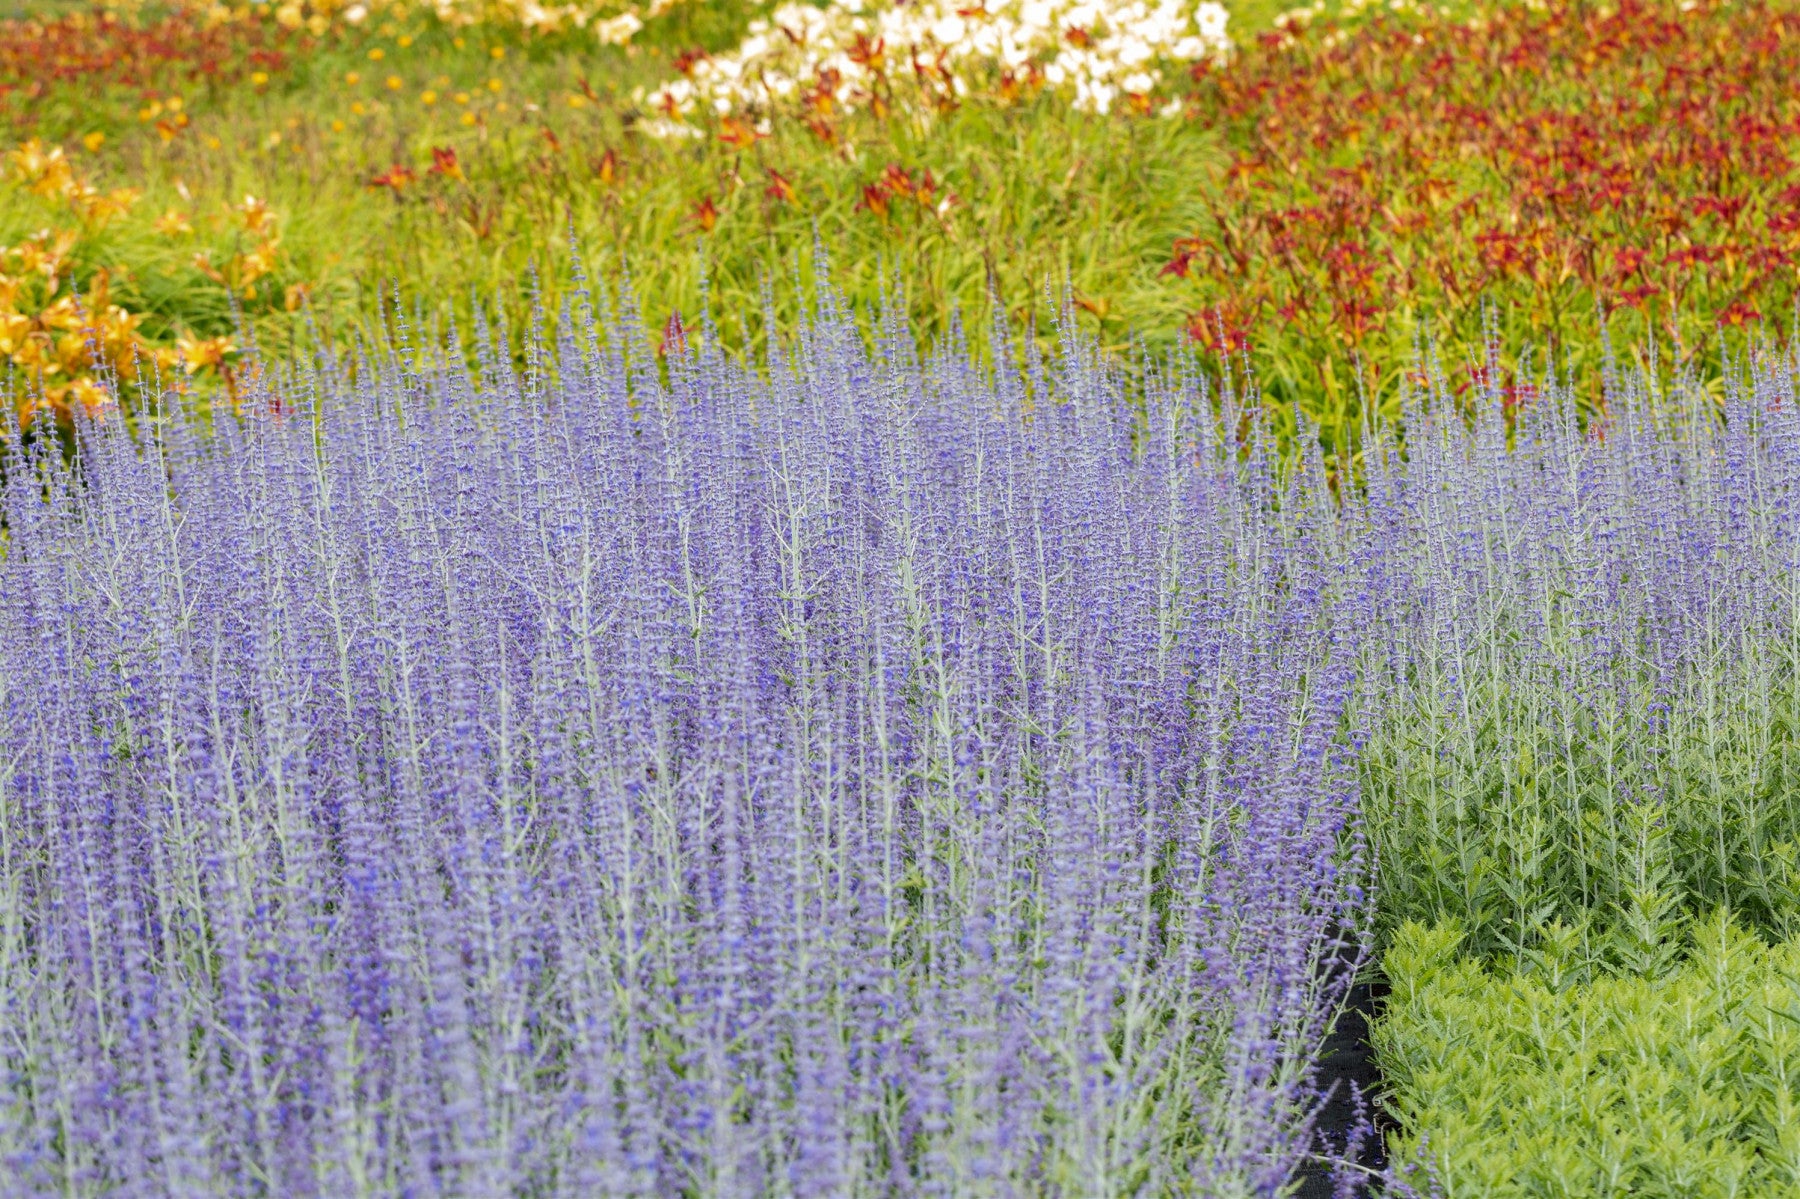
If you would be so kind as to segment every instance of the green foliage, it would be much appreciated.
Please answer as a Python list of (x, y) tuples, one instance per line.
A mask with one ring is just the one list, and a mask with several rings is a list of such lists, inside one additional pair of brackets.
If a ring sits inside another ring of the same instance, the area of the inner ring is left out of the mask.
[(1800, 1195), (1800, 940), (1769, 946), (1717, 913), (1697, 924), (1691, 953), (1661, 976), (1615, 972), (1580, 954), (1573, 937), (1509, 970), (1461, 953), (1466, 936), (1453, 920), (1431, 927), (1410, 920), (1397, 930), (1384, 964), (1394, 989), (1373, 1034), (1390, 1092), (1388, 1104), (1405, 1129), (1389, 1145), (1395, 1160), (1418, 1162), (1450, 1198), (1680, 1196), (1690, 1199)]
[[(764, 345), (762, 286), (772, 282), (778, 322), (793, 324), (805, 290), (788, 285), (797, 272), (810, 273), (815, 234), (832, 262), (834, 281), (861, 310), (872, 310), (884, 287), (905, 279), (910, 317), (922, 336), (942, 335), (958, 308), (981, 337), (992, 287), (1014, 319), (1049, 339), (1055, 310), (1043, 302), (1045, 290), (1069, 284), (1080, 299), (1079, 319), (1121, 351), (1129, 329), (1171, 344), (1185, 319), (1179, 296), (1156, 275), (1170, 237), (1200, 211), (1202, 185), (1217, 161), (1205, 136), (1178, 122), (1085, 115), (1043, 95), (1017, 107), (970, 105), (946, 115), (855, 119), (837, 147), (826, 147), (792, 126), (740, 153), (710, 142), (658, 142), (598, 124), (552, 153), (536, 129), (496, 130), (464, 148), (469, 180), (443, 211), (420, 195), (390, 206), (380, 244), (371, 245), (364, 283), (395, 274), (423, 295), (506, 295), (524, 315), (531, 263), (548, 283), (566, 278), (567, 237), (544, 237), (545, 221), (564, 222), (585, 255), (609, 269), (627, 264), (658, 328), (677, 312), (691, 326), (705, 296), (727, 346), (755, 353)], [(861, 206), (862, 190), (892, 165), (933, 177), (951, 201), (941, 215), (916, 203), (894, 203), (885, 215)], [(616, 144), (623, 180), (616, 189), (592, 184), (593, 160)], [(498, 226), (482, 238), (460, 224), (470, 210), (498, 215)], [(706, 201), (716, 206), (716, 224), (705, 232), (693, 214)], [(773, 197), (773, 172), (792, 183), (794, 201)]]
[[(1498, 668), (1452, 703), (1450, 688), (1417, 687), (1408, 697), (1408, 711), (1373, 740), (1364, 765), (1369, 819), (1384, 862), (1384, 921), (1457, 919), (1477, 952), (1522, 954), (1557, 923), (1580, 930), (1585, 949), (1637, 973), (1659, 973), (1679, 946), (1684, 919), (1722, 903), (1763, 927), (1791, 934), (1799, 910), (1794, 845), (1800, 834), (1793, 803), (1796, 788), (1795, 691), (1791, 675), (1679, 703), (1665, 722), (1584, 710), (1560, 692)], [(1655, 702), (1653, 693), (1636, 697), (1642, 707)]]

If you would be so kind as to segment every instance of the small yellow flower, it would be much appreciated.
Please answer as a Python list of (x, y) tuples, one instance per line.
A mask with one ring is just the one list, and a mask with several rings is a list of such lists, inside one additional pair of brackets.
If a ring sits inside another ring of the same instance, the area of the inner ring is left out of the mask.
[(504, 59), (506, 51), (504, 46), (497, 45), (490, 48), (490, 57), (496, 60)]
[(460, 123), (465, 126), (473, 126), (477, 124), (477, 117), (475, 113), (471, 111), (464, 111), (459, 119)]
[(236, 210), (246, 231), (255, 233), (264, 231), (274, 219), (266, 202), (252, 194), (246, 194), (243, 201)]
[(360, 116), (365, 115), (366, 111), (365, 105), (360, 101), (352, 102), (351, 109), (352, 114)]
[(421, 93), (420, 98), (421, 103), (427, 106), (434, 105), (438, 99), (438, 94), (433, 90), (428, 89)]
[(190, 235), (194, 231), (188, 214), (178, 209), (171, 208), (165, 211), (153, 224), (154, 231), (161, 235), (171, 237)]
[(272, 150), (280, 145), (283, 137), (279, 131), (271, 131), (264, 140), (264, 148)]
[(469, 93), (459, 91), (453, 95), (452, 100), (459, 105), (468, 105), (470, 98)]
[(274, 239), (262, 244), (239, 256), (241, 281), (246, 283), (253, 282), (273, 272), (278, 251), (278, 244)]
[(225, 276), (211, 263), (208, 255), (204, 250), (194, 256), (192, 263), (194, 268), (213, 281), (222, 284), (226, 282)]
[(172, 95), (165, 98), (164, 102), (168, 111), (173, 112), (180, 112), (184, 106), (184, 102), (182, 97), (178, 95)]
[(367, 56), (370, 61), (377, 62), (382, 61), (385, 57), (385, 50), (379, 47), (371, 49), (368, 53)]
[(578, 93), (572, 93), (567, 96), (567, 103), (570, 108), (577, 109), (584, 107), (587, 103), (586, 97)]
[(114, 218), (129, 211), (139, 197), (139, 193), (133, 189), (118, 189), (104, 195), (90, 185), (82, 185), (69, 191), (68, 200), (83, 221), (102, 226)]
[(401, 35), (397, 40), (398, 47), (403, 49), (410, 47), (414, 40), (411, 35)]
[(345, 74), (345, 83), (349, 86), (356, 86), (360, 81), (361, 77), (358, 72), (352, 71)]
[(347, 127), (345, 122), (341, 119), (334, 119), (331, 123), (331, 128), (333, 132), (341, 133), (345, 131)]
[(466, 48), (466, 39), (459, 36), (452, 39), (452, 44), (454, 48), (460, 50)]
[(87, 134), (82, 138), (82, 145), (90, 152), (99, 152), (106, 139), (105, 132), (95, 131)]
[[(90, 411), (101, 409), (108, 404), (110, 397), (92, 378), (83, 377), (72, 381), (65, 394), (65, 402), (72, 402)], [(78, 351), (79, 357), (85, 357), (85, 339)]]
[(46, 150), (40, 139), (32, 138), (7, 154), (7, 158), (16, 170), (30, 179), (40, 178), (63, 158), (61, 148), (52, 146)]
[(250, 77), (252, 84), (259, 87), (266, 85), (268, 83), (269, 77), (267, 73), (262, 71), (252, 72)]
[(215, 368), (223, 364), (227, 356), (236, 352), (236, 347), (227, 337), (197, 338), (187, 333), (183, 333), (178, 337), (177, 348), (183, 367), (187, 374), (192, 375), (206, 369)]
[(497, 94), (503, 90), (504, 86), (503, 82), (497, 78), (490, 78), (487, 82), (487, 87), (489, 91)]
[(404, 86), (403, 81), (398, 75), (391, 75), (385, 78), (385, 86), (392, 91), (399, 91)]

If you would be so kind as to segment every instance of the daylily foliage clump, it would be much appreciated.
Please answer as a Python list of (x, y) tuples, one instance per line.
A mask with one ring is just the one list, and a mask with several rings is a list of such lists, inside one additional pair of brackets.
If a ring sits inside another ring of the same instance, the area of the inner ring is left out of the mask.
[[(22, 189), (54, 224), (0, 249), (0, 362), (11, 369), (8, 381), (20, 422), (27, 427), (43, 413), (64, 424), (79, 410), (98, 415), (123, 399), (129, 404), (160, 386), (158, 372), (221, 377), (228, 391), (236, 393), (232, 362), (238, 348), (229, 334), (206, 335), (162, 321), (160, 341), (145, 336), (146, 312), (119, 302), (115, 288), (141, 294), (141, 279), (128, 262), (97, 263), (108, 227), (136, 213), (140, 196), (132, 188), (103, 191), (91, 184), (61, 150), (32, 138), (7, 154), (1, 188)], [(279, 219), (264, 200), (249, 194), (207, 222), (230, 248), (215, 262), (213, 249), (193, 250), (196, 228), (188, 210), (172, 207), (149, 223), (156, 239), (187, 258), (181, 271), (201, 287), (207, 281), (241, 304), (279, 300), (290, 312), (305, 299), (304, 284), (273, 291), (267, 281), (281, 262)]]

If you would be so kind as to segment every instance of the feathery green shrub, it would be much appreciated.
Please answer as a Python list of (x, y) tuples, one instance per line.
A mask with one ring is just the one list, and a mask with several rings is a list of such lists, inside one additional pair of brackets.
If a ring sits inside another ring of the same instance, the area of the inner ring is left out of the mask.
[(1390, 1089), (1389, 1105), (1405, 1129), (1390, 1144), (1398, 1160), (1430, 1160), (1415, 1170), (1415, 1184), (1453, 1198), (1681, 1196), (1693, 1199), (1800, 1196), (1800, 939), (1768, 946), (1720, 913), (1696, 924), (1691, 953), (1665, 975), (1613, 974), (1568, 942), (1504, 970), (1461, 953), (1464, 934), (1453, 921), (1430, 927), (1409, 921), (1396, 932), (1385, 963), (1394, 990), (1373, 1035)]

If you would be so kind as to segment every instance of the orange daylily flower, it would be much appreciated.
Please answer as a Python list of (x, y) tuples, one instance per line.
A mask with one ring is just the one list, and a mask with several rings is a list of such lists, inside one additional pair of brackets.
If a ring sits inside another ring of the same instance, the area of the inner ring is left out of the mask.
[(761, 133), (752, 125), (745, 121), (732, 117), (726, 117), (721, 122), (719, 140), (739, 150), (749, 149), (758, 140), (766, 135)]
[(765, 190), (766, 195), (782, 203), (793, 203), (797, 201), (797, 193), (791, 181), (780, 172), (769, 167), (766, 172), (771, 182)]

